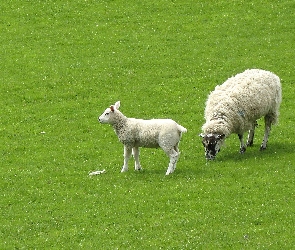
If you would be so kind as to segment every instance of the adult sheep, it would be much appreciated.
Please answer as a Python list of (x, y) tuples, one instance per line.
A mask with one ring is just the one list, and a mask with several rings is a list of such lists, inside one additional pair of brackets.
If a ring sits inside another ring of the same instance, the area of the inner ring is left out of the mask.
[[(261, 145), (260, 150), (265, 150), (272, 124), (274, 124), (278, 121), (280, 103), (282, 99), (281, 86), (279, 77), (268, 71), (257, 69), (250, 69), (230, 78), (221, 85), (216, 87), (214, 91), (209, 96), (206, 103), (205, 114), (205, 123), (202, 127), (203, 134), (199, 135), (203, 138), (202, 142), (204, 146), (206, 159), (214, 159), (224, 141), (230, 134), (237, 133), (240, 141), (240, 153), (246, 152), (246, 146), (253, 146), (254, 132), (258, 119), (264, 116), (265, 126), (265, 131), (263, 140)], [(247, 142), (245, 147), (243, 140), (243, 133), (249, 131)]]
[(186, 128), (178, 124), (174, 121), (170, 119), (159, 119), (145, 120), (132, 118), (128, 118), (119, 111), (120, 103), (119, 101), (112, 105), (106, 109), (102, 115), (98, 119), (100, 123), (109, 124), (113, 126), (114, 130), (118, 137), (120, 142), (124, 143), (124, 164), (121, 171), (122, 172), (128, 171), (128, 162), (132, 152), (135, 159), (135, 170), (140, 170), (141, 166), (139, 160), (139, 147), (156, 148), (161, 147), (170, 159), (169, 165), (166, 174), (167, 176), (174, 171), (180, 154), (178, 147), (182, 133), (187, 132)]

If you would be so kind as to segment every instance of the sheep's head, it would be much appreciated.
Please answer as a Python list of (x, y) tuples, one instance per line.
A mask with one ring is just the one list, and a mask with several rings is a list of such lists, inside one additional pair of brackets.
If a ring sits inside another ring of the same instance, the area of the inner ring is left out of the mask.
[(205, 149), (205, 158), (208, 160), (214, 160), (217, 154), (220, 150), (222, 144), (223, 144), (225, 137), (225, 136), (223, 133), (222, 135), (216, 134), (200, 134), (200, 138), (201, 136), (203, 138), (202, 143)]
[(111, 124), (113, 123), (113, 118), (115, 111), (119, 109), (120, 105), (120, 101), (117, 102), (113, 105), (112, 105), (104, 111), (104, 113), (100, 116), (99, 116), (98, 120), (100, 123)]

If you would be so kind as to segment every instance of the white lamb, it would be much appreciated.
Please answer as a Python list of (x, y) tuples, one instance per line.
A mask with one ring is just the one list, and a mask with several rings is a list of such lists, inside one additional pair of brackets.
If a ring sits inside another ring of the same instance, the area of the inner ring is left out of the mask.
[[(267, 143), (272, 123), (273, 125), (278, 121), (280, 103), (282, 99), (281, 86), (279, 77), (268, 71), (256, 69), (251, 69), (230, 78), (220, 86), (216, 86), (215, 90), (208, 97), (205, 110), (205, 115), (206, 123), (202, 126), (203, 134), (199, 135), (203, 138), (203, 144), (205, 148), (205, 155), (206, 159), (214, 159), (219, 151), (223, 142), (230, 134), (234, 133), (238, 134), (240, 142), (240, 153), (246, 152), (246, 146), (253, 146), (254, 132), (258, 119), (264, 116), (265, 124), (265, 131), (263, 141), (259, 150), (265, 150)], [(248, 139), (245, 147), (243, 140), (243, 133), (249, 130)]]
[(124, 172), (128, 170), (128, 161), (132, 153), (135, 159), (135, 170), (140, 170), (141, 166), (139, 160), (139, 147), (156, 148), (161, 147), (170, 159), (169, 165), (166, 174), (167, 176), (174, 171), (180, 154), (178, 147), (182, 133), (187, 132), (186, 128), (178, 124), (174, 121), (170, 119), (159, 119), (145, 120), (132, 118), (128, 118), (119, 111), (120, 103), (119, 101), (112, 105), (106, 109), (102, 115), (98, 119), (100, 123), (109, 124), (113, 126), (114, 130), (118, 137), (120, 142), (124, 143), (124, 164), (121, 172)]

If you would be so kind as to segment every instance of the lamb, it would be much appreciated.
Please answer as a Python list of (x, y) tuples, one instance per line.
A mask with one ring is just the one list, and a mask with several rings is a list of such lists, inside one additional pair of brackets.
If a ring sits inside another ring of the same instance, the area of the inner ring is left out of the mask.
[[(254, 132), (257, 125), (257, 119), (264, 117), (265, 126), (264, 137), (259, 150), (265, 150), (267, 145), (268, 139), (272, 124), (276, 124), (278, 120), (280, 106), (282, 98), (282, 94), (280, 80), (278, 76), (268, 71), (257, 69), (250, 69), (230, 78), (221, 85), (216, 87), (214, 91), (210, 93), (206, 103), (205, 114), (205, 123), (202, 127), (203, 133), (199, 135), (203, 138), (202, 142), (205, 149), (205, 158), (210, 160), (214, 159), (219, 151), (221, 146), (226, 138), (233, 133), (237, 133), (240, 141), (240, 153), (244, 153), (247, 146), (253, 146)], [(247, 142), (245, 147), (243, 139), (243, 133), (249, 131)]]
[(132, 118), (128, 118), (119, 111), (120, 101), (119, 101), (105, 110), (103, 114), (98, 119), (101, 124), (109, 124), (113, 126), (114, 130), (118, 137), (120, 142), (124, 143), (124, 164), (121, 171), (122, 172), (128, 171), (128, 162), (132, 152), (135, 159), (135, 170), (140, 170), (141, 166), (139, 160), (139, 147), (156, 148), (161, 147), (170, 159), (166, 175), (168, 175), (174, 172), (180, 153), (178, 147), (182, 133), (187, 132), (187, 129), (170, 119), (159, 119), (145, 120)]

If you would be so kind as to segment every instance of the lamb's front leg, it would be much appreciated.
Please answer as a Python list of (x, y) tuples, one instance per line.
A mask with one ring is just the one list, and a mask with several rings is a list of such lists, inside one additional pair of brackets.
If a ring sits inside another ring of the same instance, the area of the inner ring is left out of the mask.
[(238, 134), (238, 135), (240, 142), (240, 153), (243, 154), (246, 150), (246, 146), (244, 144), (243, 138), (243, 134)]
[(121, 172), (126, 172), (128, 169), (128, 162), (132, 152), (132, 147), (127, 147), (129, 146), (124, 145), (124, 164), (122, 168)]
[(133, 147), (135, 148), (132, 148), (133, 155), (135, 160), (135, 170), (141, 170), (141, 167), (139, 159), (139, 148), (137, 147)]

